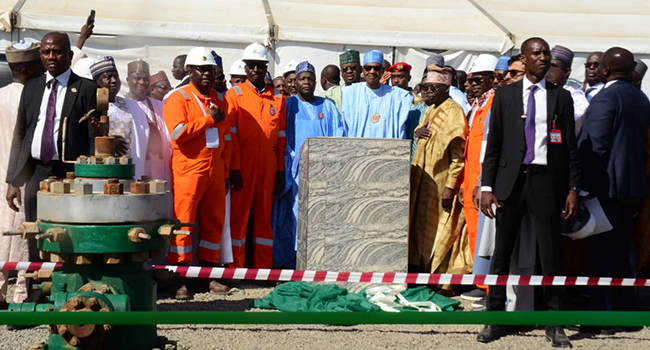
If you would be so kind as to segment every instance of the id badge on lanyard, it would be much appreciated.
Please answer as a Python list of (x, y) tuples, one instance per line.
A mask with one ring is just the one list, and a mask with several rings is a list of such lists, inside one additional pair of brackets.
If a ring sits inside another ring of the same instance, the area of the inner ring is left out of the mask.
[[(205, 130), (206, 144), (206, 148), (210, 148), (214, 149), (219, 147), (219, 135), (218, 128), (212, 127)], [(203, 105), (196, 94), (193, 94), (198, 104), (201, 109), (204, 116), (207, 116), (207, 113)], [(210, 101), (210, 107), (214, 106), (213, 105), (212, 101)]]
[(561, 130), (556, 129), (556, 125), (557, 115), (555, 115), (553, 121), (552, 126), (549, 137), (549, 142), (555, 144), (562, 144), (562, 137)]

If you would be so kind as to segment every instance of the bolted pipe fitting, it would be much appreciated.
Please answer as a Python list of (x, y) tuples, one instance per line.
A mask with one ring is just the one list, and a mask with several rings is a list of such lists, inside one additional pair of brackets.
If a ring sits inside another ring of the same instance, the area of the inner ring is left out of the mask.
[(139, 227), (135, 227), (130, 230), (128, 234), (129, 239), (131, 242), (138, 243), (151, 239), (151, 235), (148, 234), (144, 228)]

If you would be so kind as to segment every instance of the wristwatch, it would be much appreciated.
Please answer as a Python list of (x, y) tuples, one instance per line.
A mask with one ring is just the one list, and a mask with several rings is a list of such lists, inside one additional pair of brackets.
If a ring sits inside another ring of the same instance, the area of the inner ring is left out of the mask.
[(576, 192), (576, 193), (580, 193), (581, 191), (581, 189), (577, 187), (572, 187), (568, 190), (572, 190)]

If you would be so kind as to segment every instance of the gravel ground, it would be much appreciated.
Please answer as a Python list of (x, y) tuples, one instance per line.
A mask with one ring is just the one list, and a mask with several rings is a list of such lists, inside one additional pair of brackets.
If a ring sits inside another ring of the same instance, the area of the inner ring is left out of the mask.
[[(160, 325), (158, 329), (159, 336), (168, 338), (168, 344), (176, 345), (178, 350), (211, 349), (272, 349), (307, 348), (311, 350), (322, 349), (384, 349), (403, 348), (476, 349), (516, 349), (551, 348), (550, 344), (545, 342), (543, 329), (537, 329), (527, 332), (510, 335), (490, 344), (477, 343), (475, 339), (482, 326), (475, 325), (363, 325), (346, 327), (313, 325)], [(264, 297), (273, 289), (243, 282), (228, 295), (222, 296), (205, 293), (195, 294), (193, 301), (179, 302), (162, 295), (158, 303), (158, 311), (262, 311), (248, 309), (252, 300)], [(639, 332), (633, 333), (623, 333), (610, 336), (593, 335), (588, 336), (567, 329), (567, 333), (572, 341), (574, 348), (589, 349), (650, 349), (650, 329), (646, 328)], [(8, 331), (0, 325), (0, 350), (11, 349), (26, 349), (36, 341), (44, 339), (48, 336), (47, 327), (43, 326), (23, 331)], [(464, 301), (462, 307), (469, 309), (469, 303)]]

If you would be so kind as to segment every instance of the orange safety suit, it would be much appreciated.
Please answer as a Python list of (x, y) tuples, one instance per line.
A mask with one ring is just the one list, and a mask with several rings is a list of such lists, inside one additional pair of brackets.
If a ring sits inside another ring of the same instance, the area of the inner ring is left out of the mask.
[(233, 258), (232, 266), (240, 268), (245, 267), (246, 236), (249, 219), (252, 215), (254, 243), (253, 256), (254, 268), (273, 268), (273, 242), (272, 219), (273, 195), (277, 171), (284, 171), (284, 154), (286, 146), (286, 116), (285, 101), (282, 94), (269, 85), (260, 93), (247, 81), (227, 91), (226, 96), (228, 103), (228, 118), (230, 122), (233, 146), (230, 170), (240, 170), (243, 186), (240, 191), (233, 190), (231, 196), (231, 231)]
[(485, 122), (491, 107), (494, 94), (492, 94), (483, 105), (477, 109), (474, 115), (469, 133), (465, 150), (465, 165), (461, 187), (464, 191), (464, 196), (463, 205), (467, 226), (469, 242), (472, 258), (474, 255), (477, 235), (479, 212), (474, 205), (472, 194), (478, 183), (481, 172), (481, 154), (483, 146)]
[[(183, 222), (194, 222), (199, 213), (199, 242), (197, 256), (199, 260), (218, 263), (220, 256), (220, 244), (226, 213), (226, 180), (228, 176), (232, 146), (230, 128), (227, 117), (216, 124), (208, 112), (211, 102), (222, 110), (227, 111), (227, 102), (219, 97), (216, 91), (210, 89), (209, 98), (205, 98), (192, 83), (171, 93), (165, 102), (163, 116), (172, 141), (172, 171), (175, 218)], [(170, 242), (168, 263), (192, 262), (192, 236), (173, 236)], [(214, 128), (218, 129), (218, 147), (214, 144), (208, 149), (208, 131), (211, 135), (217, 132)]]

